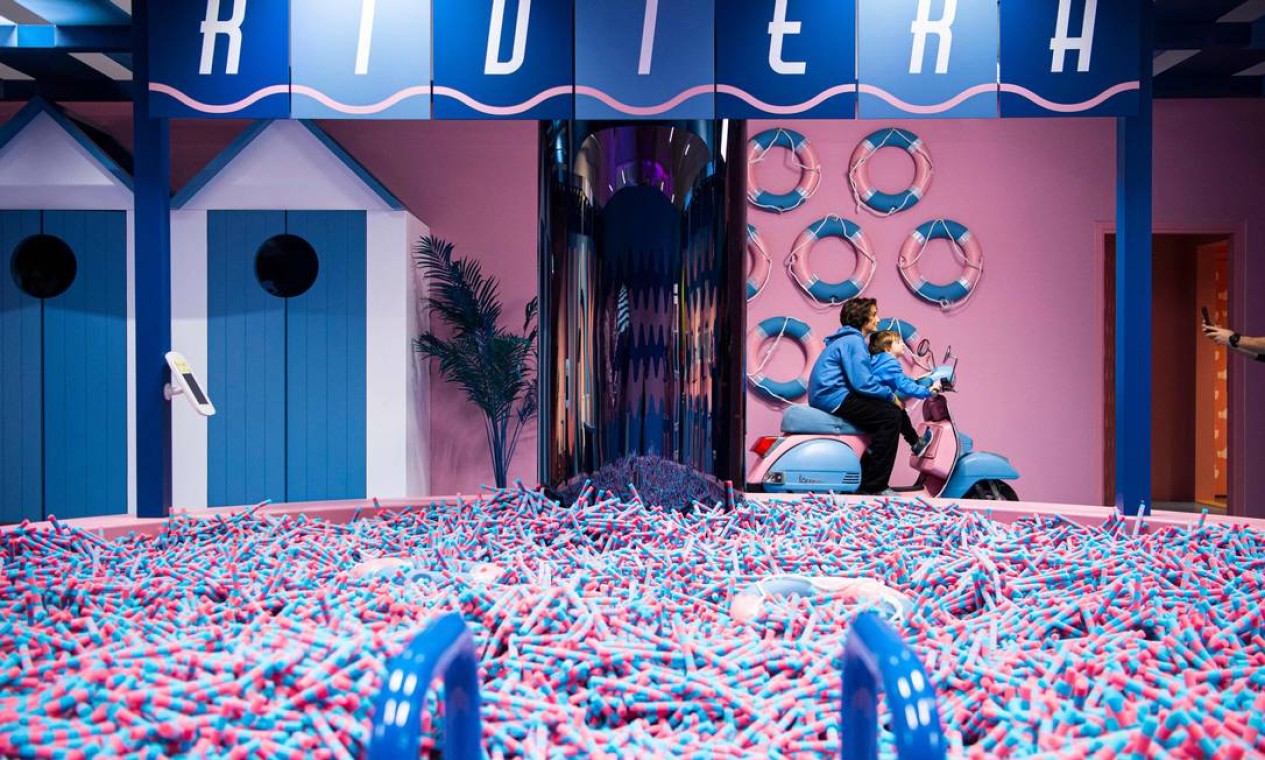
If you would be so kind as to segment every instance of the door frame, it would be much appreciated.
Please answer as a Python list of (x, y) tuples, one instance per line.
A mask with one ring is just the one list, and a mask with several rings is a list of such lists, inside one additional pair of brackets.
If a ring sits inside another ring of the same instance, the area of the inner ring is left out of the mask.
[[(1245, 318), (1247, 293), (1244, 274), (1247, 270), (1247, 222), (1232, 224), (1180, 224), (1155, 222), (1152, 226), (1152, 237), (1163, 235), (1207, 235), (1227, 238), (1229, 250), (1229, 311), (1231, 324), (1242, 324)], [(1239, 515), (1239, 498), (1246, 490), (1246, 429), (1242, 422), (1246, 405), (1246, 384), (1243, 376), (1244, 364), (1230, 360), (1227, 382), (1229, 416), (1228, 425), (1229, 444), (1227, 482), (1227, 514)], [(1104, 353), (1103, 420), (1103, 504), (1112, 505), (1115, 498), (1115, 448), (1119, 440), (1115, 433), (1114, 400), (1116, 367), (1107, 363), (1106, 358), (1114, 355), (1115, 323), (1114, 318), (1105, 325), (1103, 349)], [(1117, 233), (1116, 222), (1099, 222), (1094, 225), (1095, 247), (1100, 265), (1097, 269), (1095, 284), (1102, 299), (1100, 313), (1106, 315), (1110, 306), (1114, 315), (1114, 288), (1108, 289), (1108, 282), (1114, 283), (1114, 277), (1108, 278), (1106, 268), (1106, 242), (1108, 235)]]

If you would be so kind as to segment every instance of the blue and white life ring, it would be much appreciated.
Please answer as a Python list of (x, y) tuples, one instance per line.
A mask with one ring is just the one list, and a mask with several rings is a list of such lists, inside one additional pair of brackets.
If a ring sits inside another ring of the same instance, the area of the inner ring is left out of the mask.
[(878, 323), (877, 330), (882, 331), (893, 331), (899, 334), (902, 340), (911, 350), (915, 349), (920, 336), (916, 327), (909, 322), (896, 318), (882, 318)]
[[(771, 340), (775, 343), (763, 354), (754, 370), (747, 373), (748, 379), (759, 393), (770, 400), (790, 403), (807, 395), (809, 378), (813, 366), (824, 349), (823, 341), (815, 335), (807, 323), (791, 317), (771, 317), (760, 322), (748, 335), (747, 350), (747, 362), (754, 362), (765, 342)], [(764, 375), (764, 368), (783, 338), (789, 338), (800, 344), (806, 356), (805, 368), (799, 377), (789, 380), (774, 380)]]
[[(870, 283), (876, 268), (876, 259), (869, 242), (860, 227), (850, 220), (831, 215), (817, 221), (804, 230), (797, 239), (787, 262), (787, 266), (792, 278), (814, 301), (825, 304), (836, 304), (859, 295)], [(847, 280), (835, 283), (822, 281), (810, 269), (808, 253), (817, 241), (828, 236), (838, 238), (850, 244), (856, 253), (856, 266)]]
[[(937, 219), (925, 223), (914, 230), (902, 245), (898, 261), (898, 268), (907, 286), (918, 296), (947, 310), (963, 305), (979, 284), (983, 269), (983, 252), (978, 240), (964, 225), (949, 219)], [(961, 276), (945, 285), (929, 282), (922, 274), (919, 267), (919, 261), (929, 242), (937, 239), (949, 240), (962, 263), (963, 269)]]
[[(913, 207), (928, 191), (934, 173), (931, 158), (920, 138), (908, 131), (896, 128), (889, 128), (871, 133), (855, 148), (850, 161), (849, 180), (856, 202), (875, 215), (888, 216)], [(915, 164), (915, 177), (910, 186), (899, 193), (888, 193), (877, 189), (871, 181), (868, 170), (868, 162), (877, 151), (886, 147), (898, 147), (909, 153)]]
[[(821, 180), (820, 162), (813, 148), (803, 135), (795, 131), (779, 127), (762, 132), (750, 140), (748, 146), (748, 198), (750, 203), (758, 208), (779, 213), (784, 213), (797, 208), (816, 192)], [(799, 163), (801, 174), (798, 186), (785, 193), (771, 193), (760, 188), (757, 176), (757, 166), (772, 148), (783, 148), (793, 151)]]
[(747, 237), (747, 251), (752, 257), (746, 283), (746, 300), (750, 301), (760, 294), (770, 279), (772, 259), (763, 240), (754, 225), (748, 224)]

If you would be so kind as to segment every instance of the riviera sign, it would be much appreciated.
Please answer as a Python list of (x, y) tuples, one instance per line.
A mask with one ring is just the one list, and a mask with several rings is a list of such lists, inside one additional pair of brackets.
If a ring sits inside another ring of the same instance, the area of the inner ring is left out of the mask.
[(150, 18), (151, 114), (164, 117), (485, 118), (809, 118), (974, 117), (1071, 115), (1124, 116), (1137, 112), (1140, 59), (1139, 0), (169, 0), (154, 5)]

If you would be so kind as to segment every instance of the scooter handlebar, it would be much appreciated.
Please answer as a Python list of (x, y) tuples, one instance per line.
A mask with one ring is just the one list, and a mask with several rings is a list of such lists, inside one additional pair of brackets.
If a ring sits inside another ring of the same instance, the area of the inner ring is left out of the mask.
[(933, 369), (932, 372), (918, 379), (916, 382), (925, 387), (929, 387), (938, 382), (947, 388), (952, 386), (955, 375), (955, 367), (952, 365), (940, 365)]

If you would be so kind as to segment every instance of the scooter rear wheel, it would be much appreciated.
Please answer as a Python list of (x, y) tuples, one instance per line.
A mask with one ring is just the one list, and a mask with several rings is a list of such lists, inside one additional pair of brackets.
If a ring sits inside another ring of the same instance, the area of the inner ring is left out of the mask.
[(966, 498), (981, 500), (994, 500), (1015, 501), (1019, 500), (1015, 491), (1007, 482), (1000, 480), (985, 480), (975, 483), (967, 493)]

